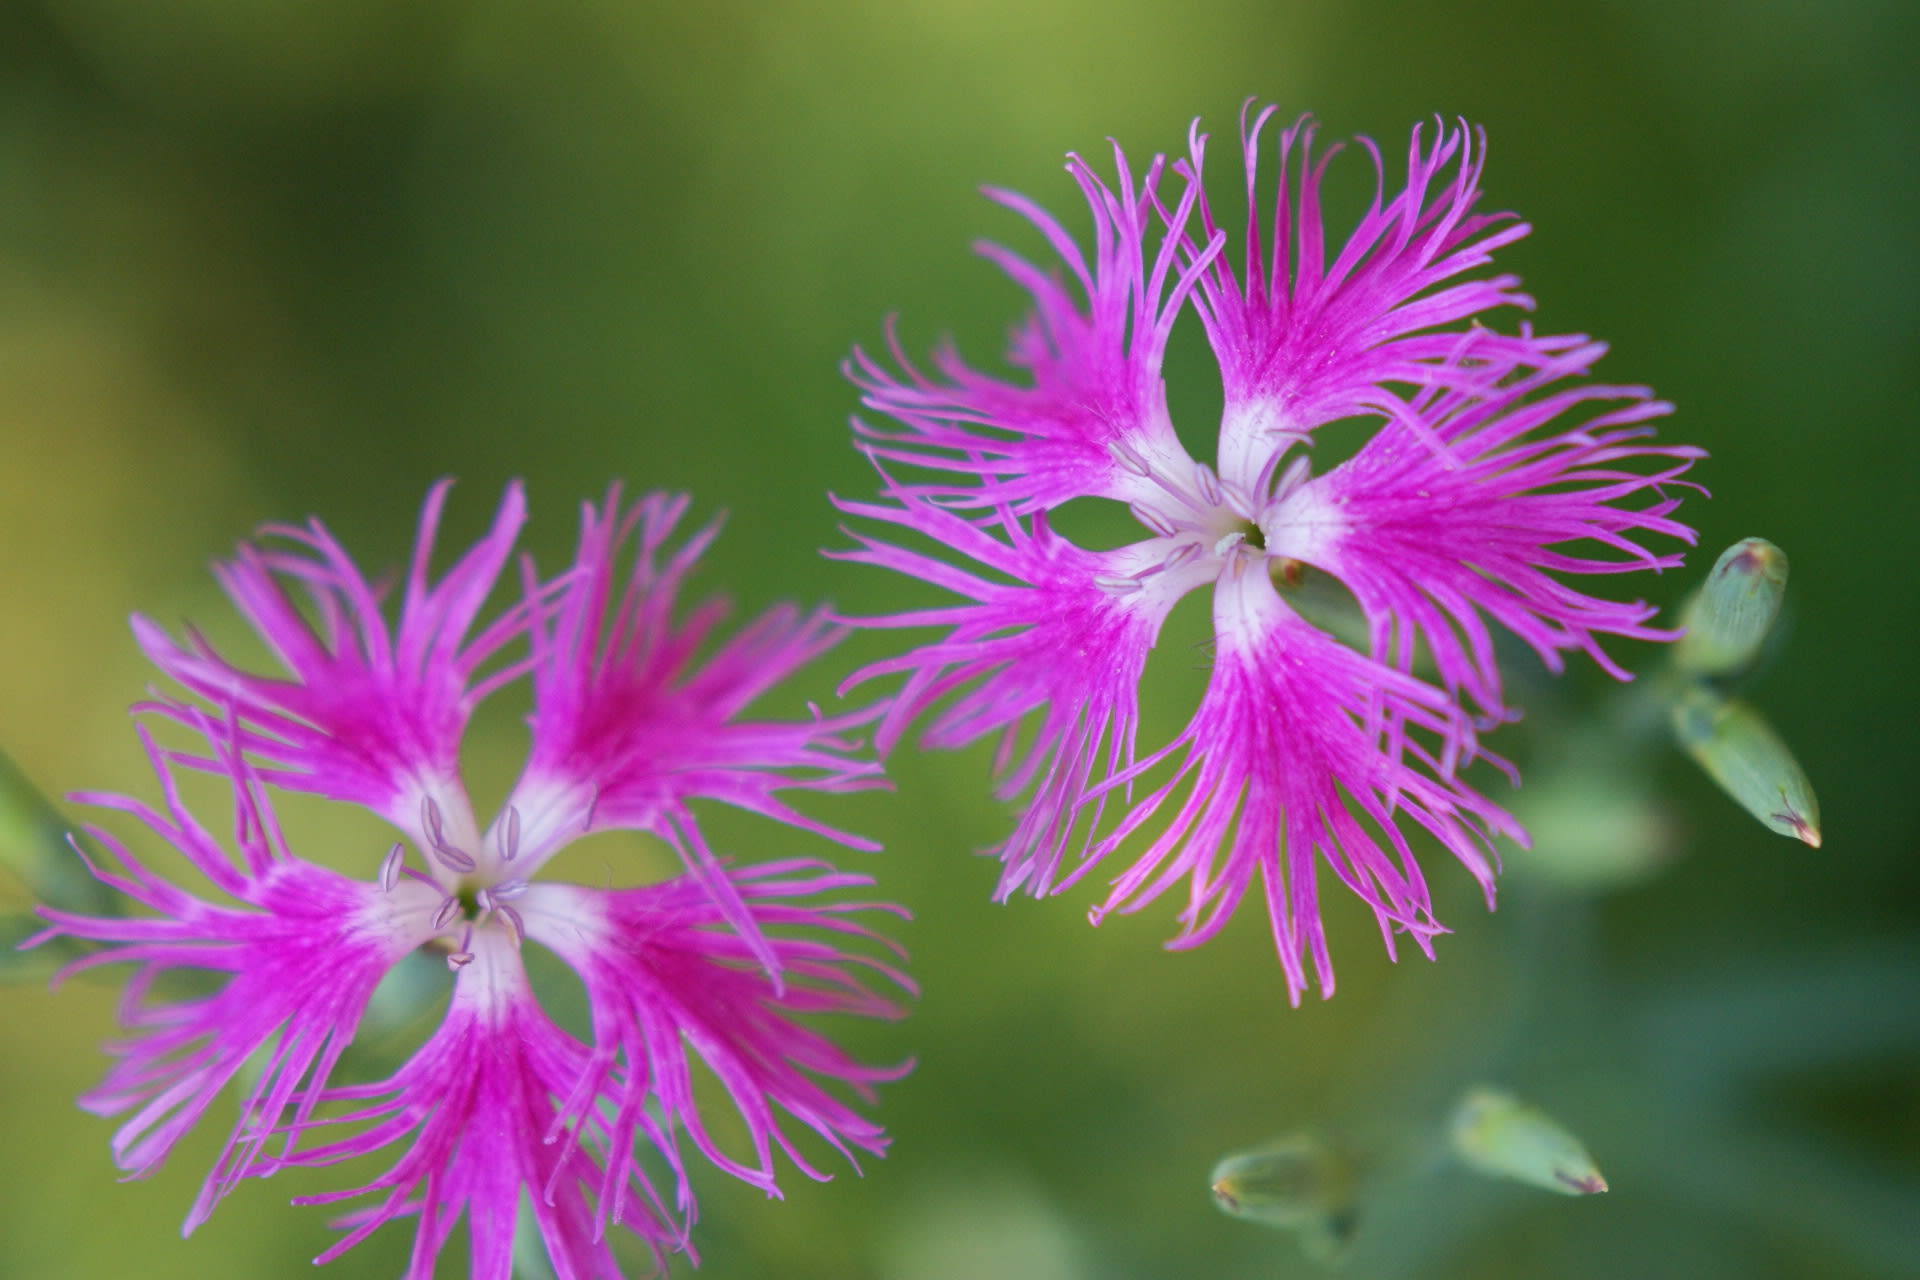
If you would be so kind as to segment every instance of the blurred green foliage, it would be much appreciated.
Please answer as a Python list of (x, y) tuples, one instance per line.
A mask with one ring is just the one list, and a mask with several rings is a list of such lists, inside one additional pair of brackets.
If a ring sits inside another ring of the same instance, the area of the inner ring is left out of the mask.
[[(1758, 697), (1822, 790), (1825, 848), (1816, 855), (1740, 816), (1675, 752), (1643, 765), (1646, 787), (1672, 810), (1662, 853), (1597, 897), (1513, 856), (1492, 918), (1457, 869), (1430, 861), (1445, 923), (1438, 964), (1385, 962), (1371, 920), (1345, 902), (1330, 907), (1339, 996), (1293, 1013), (1256, 918), (1192, 955), (1162, 955), (1165, 915), (1084, 922), (1097, 885), (1064, 902), (991, 905), (992, 866), (969, 855), (1005, 831), (981, 754), (897, 758), (897, 794), (845, 800), (828, 815), (887, 843), (854, 863), (917, 915), (905, 933), (925, 995), (910, 1022), (846, 1033), (868, 1058), (921, 1062), (883, 1101), (894, 1152), (824, 1186), (791, 1176), (779, 1205), (717, 1175), (704, 1179), (700, 1238), (707, 1277), (1057, 1280), (1318, 1275), (1290, 1240), (1214, 1212), (1204, 1178), (1220, 1154), (1322, 1123), (1389, 1145), (1478, 1079), (1500, 1079), (1582, 1135), (1613, 1190), (1575, 1202), (1470, 1179), (1392, 1178), (1353, 1241), (1348, 1273), (1373, 1277), (1891, 1277), (1920, 1273), (1920, 798), (1916, 794), (1915, 527), (1904, 512), (1920, 458), (1909, 410), (1920, 396), (1920, 99), (1911, 65), (1920, 8), (1890, 0), (1598, 4), (1006, 0), (502, 3), (497, 0), (4, 0), (0, 8), (0, 742), (42, 788), (153, 790), (123, 711), (149, 680), (123, 626), (134, 609), (238, 640), (202, 566), (263, 519), (320, 514), (367, 559), (398, 561), (430, 480), (459, 475), (451, 534), (477, 532), (506, 477), (526, 476), (536, 508), (529, 544), (549, 567), (570, 547), (573, 503), (608, 484), (684, 488), (732, 517), (702, 580), (752, 608), (792, 596), (869, 612), (911, 603), (910, 587), (819, 559), (838, 535), (823, 493), (866, 491), (837, 362), (897, 310), (911, 348), (947, 331), (984, 360), (1015, 318), (1016, 292), (965, 249), (978, 236), (1029, 239), (974, 191), (984, 182), (1026, 191), (1079, 224), (1060, 153), (1177, 148), (1194, 114), (1223, 136), (1249, 93), (1397, 149), (1411, 123), (1441, 113), (1487, 126), (1489, 199), (1536, 228), (1502, 259), (1541, 301), (1535, 324), (1610, 338), (1604, 377), (1652, 384), (1680, 407), (1663, 431), (1712, 452), (1695, 474), (1718, 495), (1684, 508), (1710, 550), (1760, 527), (1794, 554), (1791, 653)], [(0, 1203), (0, 1276), (247, 1278), (301, 1273), (329, 1237), (320, 1211), (287, 1209), (294, 1178), (245, 1189), (184, 1244), (176, 1227), (218, 1141), (214, 1116), (152, 1183), (116, 1185), (104, 1124), (70, 1106), (101, 1069), (111, 984), (0, 988), (0, 1127), (11, 1153)], [(1529, 717), (1492, 743), (1525, 766), (1569, 749), (1598, 677), (1527, 684)], [(385, 843), (294, 805), (294, 831), (320, 860), (371, 867)], [(1652, 840), (1639, 796), (1579, 798), (1559, 816)], [(716, 814), (715, 842), (754, 858), (794, 851), (800, 839)], [(1206, 366), (1194, 332), (1175, 336), (1175, 406), (1205, 404)], [(406, 1242), (390, 1233), (328, 1268), (338, 1278), (398, 1273)], [(504, 771), (515, 750), (513, 707), (483, 723), (476, 769)], [(1147, 707), (1149, 729), (1169, 730), (1190, 702), (1174, 637), (1166, 697)], [(790, 712), (884, 642), (861, 639), (788, 694)], [(1666, 582), (1621, 582), (1672, 606), (1708, 565)]]

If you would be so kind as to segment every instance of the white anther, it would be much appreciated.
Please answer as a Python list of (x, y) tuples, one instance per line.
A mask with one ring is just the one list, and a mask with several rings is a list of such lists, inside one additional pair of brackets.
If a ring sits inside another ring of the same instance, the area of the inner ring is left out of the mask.
[(1205, 554), (1202, 544), (1195, 542), (1185, 542), (1164, 561), (1164, 567), (1169, 570), (1179, 568), (1191, 563)]
[(1178, 530), (1169, 518), (1159, 511), (1140, 503), (1129, 504), (1129, 509), (1135, 517), (1144, 527), (1161, 536), (1173, 536)]
[(1107, 446), (1109, 454), (1121, 467), (1138, 476), (1145, 477), (1150, 474), (1151, 468), (1145, 459), (1129, 445), (1123, 441), (1110, 441)]
[(523, 942), (525, 935), (525, 922), (515, 908), (502, 904), (495, 908), (496, 913), (507, 927), (516, 946)]
[(445, 842), (445, 838), (441, 812), (436, 802), (429, 796), (423, 796), (421, 806), (422, 825), (429, 838), (429, 843), (437, 846)]
[(1310, 459), (1304, 455), (1294, 459), (1281, 476), (1278, 482), (1273, 488), (1271, 501), (1277, 501), (1285, 497), (1307, 480), (1310, 469)]
[(404, 857), (404, 843), (396, 841), (385, 856), (382, 862), (379, 873), (379, 882), (383, 892), (391, 892), (397, 884)]
[(1196, 463), (1194, 470), (1196, 484), (1204, 501), (1210, 506), (1218, 506), (1222, 503), (1224, 495), (1218, 477), (1211, 467), (1204, 463)]
[(477, 869), (477, 864), (474, 859), (457, 848), (447, 843), (436, 841), (431, 850), (438, 859), (451, 870), (463, 873), (469, 873)]
[(499, 844), (502, 861), (511, 862), (518, 853), (521, 827), (519, 810), (514, 805), (508, 805), (506, 812), (506, 820), (500, 829)]

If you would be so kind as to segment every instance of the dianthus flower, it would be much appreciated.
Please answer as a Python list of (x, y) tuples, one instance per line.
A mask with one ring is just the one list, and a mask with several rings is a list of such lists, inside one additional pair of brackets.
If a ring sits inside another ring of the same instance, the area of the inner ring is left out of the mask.
[[(844, 558), (898, 571), (960, 596), (959, 603), (859, 621), (871, 627), (944, 628), (943, 636), (855, 674), (904, 678), (877, 736), (883, 752), (924, 715), (926, 744), (947, 749), (997, 735), (1004, 796), (1025, 805), (1006, 844), (997, 895), (1058, 893), (1140, 835), (1146, 846), (1092, 914), (1136, 910), (1186, 880), (1178, 948), (1212, 938), (1258, 879), (1291, 997), (1334, 986), (1317, 898), (1321, 864), (1375, 911), (1390, 949), (1401, 931), (1429, 954), (1438, 926), (1408, 832), (1424, 830), (1493, 894), (1493, 833), (1524, 838), (1514, 821), (1462, 779), (1487, 726), (1507, 718), (1491, 623), (1518, 635), (1556, 672), (1576, 649), (1623, 678), (1596, 638), (1670, 639), (1646, 603), (1609, 603), (1568, 586), (1568, 576), (1674, 566), (1680, 557), (1643, 547), (1643, 534), (1692, 540), (1665, 492), (1701, 451), (1651, 443), (1649, 421), (1670, 411), (1645, 388), (1582, 381), (1605, 348), (1585, 337), (1498, 333), (1478, 320), (1491, 309), (1532, 307), (1512, 275), (1470, 276), (1529, 228), (1507, 215), (1477, 214), (1484, 138), (1465, 127), (1411, 134), (1405, 187), (1390, 195), (1380, 153), (1366, 140), (1379, 180), (1356, 229), (1330, 252), (1320, 199), (1330, 152), (1315, 159), (1308, 120), (1278, 133), (1278, 185), (1263, 198), (1257, 172), (1271, 108), (1241, 122), (1248, 224), (1236, 253), (1201, 188), (1205, 137), (1194, 124), (1186, 157), (1171, 164), (1179, 198), (1162, 201), (1163, 157), (1137, 182), (1117, 144), (1112, 185), (1075, 155), (1067, 165), (1092, 210), (1092, 255), (1035, 203), (1000, 190), (988, 196), (1032, 222), (1067, 270), (1064, 278), (993, 244), (980, 249), (1032, 297), (1032, 310), (1010, 340), (1011, 381), (970, 367), (949, 343), (919, 368), (889, 329), (890, 365), (857, 350), (848, 373), (891, 427), (854, 423), (884, 482), (880, 502), (840, 502), (845, 512), (916, 533), (959, 557), (926, 553), (863, 534)], [(1137, 749), (1138, 686), (1151, 648), (1176, 601), (1211, 590), (1214, 657), (1208, 689), (1184, 730), (1158, 751)], [(1224, 400), (1213, 462), (1190, 457), (1170, 417), (1161, 364), (1174, 323), (1191, 307), (1217, 360)], [(1079, 498), (1125, 503), (1140, 526), (1139, 540), (1106, 550), (1079, 546), (1051, 527), (1048, 513)], [(1288, 601), (1308, 571), (1338, 580), (1365, 614), (1365, 646), (1344, 645)], [(1371, 423), (1371, 437), (1347, 460), (1316, 468), (1315, 434), (1341, 420)]]
[[(623, 1274), (604, 1231), (613, 1222), (640, 1236), (657, 1266), (667, 1251), (687, 1250), (694, 1213), (683, 1147), (775, 1195), (774, 1145), (819, 1178), (792, 1142), (790, 1119), (844, 1153), (884, 1151), (884, 1132), (846, 1101), (905, 1071), (860, 1065), (796, 1014), (899, 1015), (871, 978), (910, 990), (899, 970), (846, 944), (877, 940), (842, 893), (870, 882), (811, 860), (729, 866), (703, 842), (688, 802), (719, 801), (861, 846), (789, 808), (782, 792), (855, 790), (878, 780), (847, 735), (867, 713), (783, 722), (742, 718), (749, 703), (838, 640), (826, 614), (775, 607), (705, 653), (726, 608), (715, 600), (676, 617), (676, 596), (714, 530), (668, 545), (687, 501), (667, 494), (585, 508), (576, 563), (545, 583), (524, 562), (525, 596), (488, 625), (476, 625), (526, 516), (520, 486), (510, 487), (489, 532), (435, 582), (428, 568), (448, 486), (431, 493), (392, 627), (382, 597), (322, 526), (270, 528), (216, 571), (227, 592), (286, 670), (258, 675), (227, 660), (196, 632), (181, 643), (140, 617), (134, 629), (148, 657), (191, 694), (144, 707), (193, 733), (192, 750), (165, 749), (141, 726), (164, 796), (159, 808), (112, 794), (75, 797), (129, 815), (183, 856), (224, 900), (201, 897), (159, 875), (107, 831), (87, 829), (115, 863), (94, 873), (147, 909), (143, 915), (99, 919), (44, 907), (45, 933), (109, 944), (71, 967), (132, 963), (113, 1068), (81, 1105), (104, 1116), (131, 1113), (113, 1140), (116, 1161), (133, 1177), (153, 1171), (231, 1080), (243, 1080), (239, 1117), (185, 1223), (190, 1232), (241, 1179), (398, 1148), (390, 1169), (364, 1186), (295, 1203), (373, 1196), (348, 1214), (327, 1262), (394, 1217), (418, 1216), (408, 1277), (425, 1280), (464, 1212), (475, 1278), (509, 1280), (517, 1216), (528, 1206), (561, 1280), (611, 1280)], [(384, 975), (420, 951), (441, 957), (451, 974), (444, 1021), (392, 1077), (366, 1086), (329, 1084)], [(461, 738), (480, 699), (521, 678), (532, 681), (531, 754), (510, 795), (483, 827), (459, 772)], [(367, 852), (361, 880), (296, 855), (268, 800), (275, 786), (366, 808), (390, 823), (400, 839)], [(582, 834), (615, 827), (652, 832), (682, 855), (685, 874), (640, 887), (594, 887), (536, 879), (541, 867)], [(563, 1031), (541, 1007), (521, 956), (527, 944), (543, 945), (578, 974), (591, 1014), (591, 1044)], [(175, 781), (179, 767), (210, 771), (230, 783), (235, 814), (231, 847), (195, 818)], [(703, 1121), (692, 1083), (696, 1060), (722, 1085), (752, 1146), (751, 1156), (728, 1155)]]

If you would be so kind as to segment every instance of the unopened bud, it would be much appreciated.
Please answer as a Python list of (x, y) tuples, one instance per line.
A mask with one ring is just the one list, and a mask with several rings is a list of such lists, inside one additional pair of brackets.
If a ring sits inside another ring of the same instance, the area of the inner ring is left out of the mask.
[(1482, 1085), (1470, 1090), (1455, 1107), (1450, 1132), (1452, 1148), (1461, 1160), (1482, 1174), (1522, 1182), (1566, 1195), (1587, 1195), (1605, 1192), (1608, 1187), (1581, 1141), (1549, 1116), (1505, 1092)]
[(1813, 790), (1789, 749), (1756, 710), (1741, 702), (1724, 698), (1698, 685), (1681, 696), (1672, 709), (1673, 724), (1679, 742), (1726, 793), (1770, 829), (1818, 848), (1821, 843), (1818, 806)]
[(1214, 1202), (1227, 1214), (1296, 1232), (1308, 1253), (1325, 1261), (1334, 1258), (1350, 1244), (1357, 1226), (1356, 1169), (1350, 1154), (1312, 1133), (1291, 1134), (1259, 1149), (1231, 1155), (1221, 1160), (1209, 1175)]
[(1685, 613), (1686, 633), (1674, 648), (1674, 661), (1690, 675), (1715, 677), (1733, 674), (1751, 664), (1777, 617), (1788, 576), (1788, 558), (1777, 546), (1761, 538), (1747, 538), (1727, 549), (1717, 561), (1704, 585), (1691, 601)]

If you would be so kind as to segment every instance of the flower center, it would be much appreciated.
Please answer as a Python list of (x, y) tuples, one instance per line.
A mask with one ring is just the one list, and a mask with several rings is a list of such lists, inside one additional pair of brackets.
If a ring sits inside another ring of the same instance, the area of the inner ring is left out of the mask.
[[(529, 883), (522, 879), (511, 879), (482, 887), (463, 884), (460, 889), (444, 898), (434, 916), (434, 926), (441, 935), (436, 941), (451, 948), (446, 957), (449, 969), (459, 969), (472, 961), (471, 943), (476, 929), (485, 927), (496, 917), (517, 947), (525, 936), (524, 920), (510, 902), (526, 892)], [(457, 931), (458, 942), (452, 941)]]
[(1166, 541), (1156, 562), (1130, 572), (1115, 572), (1098, 579), (1103, 588), (1118, 595), (1140, 590), (1152, 575), (1208, 563), (1221, 568), (1243, 556), (1263, 559), (1274, 585), (1287, 591), (1301, 586), (1310, 560), (1300, 553), (1325, 538), (1318, 527), (1294, 528), (1304, 518), (1309, 525), (1330, 524), (1333, 516), (1305, 493), (1311, 474), (1310, 457), (1283, 447), (1269, 459), (1249, 486), (1223, 477), (1210, 466), (1185, 459), (1149, 459), (1124, 444), (1108, 447), (1125, 469), (1153, 486), (1156, 492), (1135, 497), (1127, 504), (1139, 523)]
[(1216, 540), (1213, 549), (1215, 555), (1223, 555), (1234, 547), (1243, 546), (1257, 552), (1264, 552), (1266, 548), (1265, 534), (1252, 520), (1242, 518), (1235, 521), (1232, 528)]
[(519, 852), (521, 822), (518, 810), (510, 804), (496, 827), (496, 852), (488, 857), (480, 848), (465, 849), (450, 836), (447, 819), (436, 799), (425, 797), (421, 805), (421, 828), (430, 871), (441, 872), (437, 877), (405, 866), (406, 843), (397, 840), (387, 853), (380, 870), (380, 887), (391, 894), (402, 875), (433, 887), (441, 894), (429, 920), (434, 937), (426, 944), (447, 950), (447, 965), (455, 970), (473, 961), (471, 945), (475, 930), (491, 926), (496, 920), (517, 946), (525, 935), (524, 920), (510, 903), (528, 891), (527, 879), (503, 874)]

